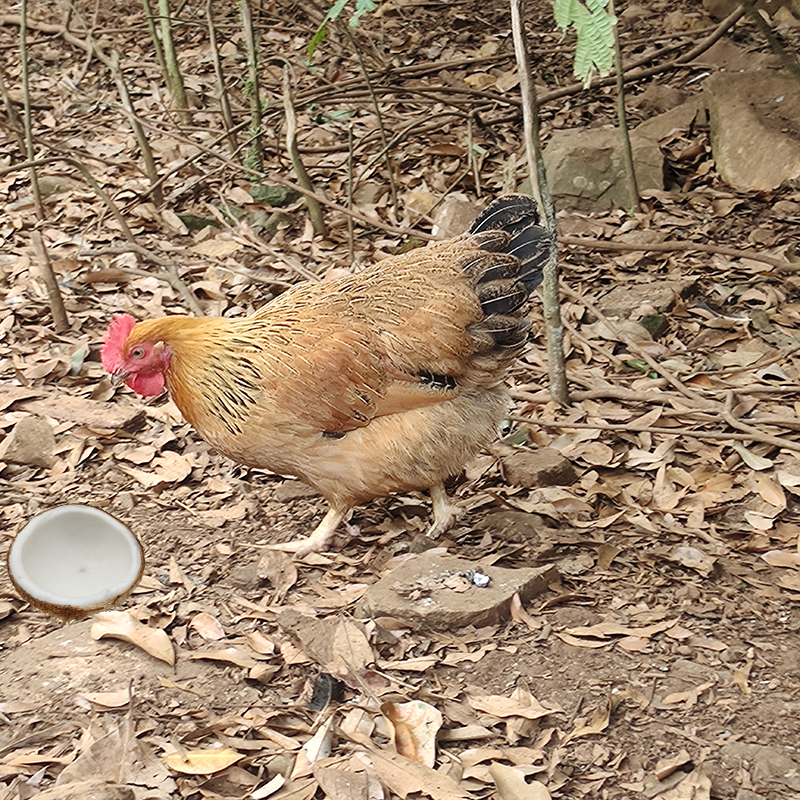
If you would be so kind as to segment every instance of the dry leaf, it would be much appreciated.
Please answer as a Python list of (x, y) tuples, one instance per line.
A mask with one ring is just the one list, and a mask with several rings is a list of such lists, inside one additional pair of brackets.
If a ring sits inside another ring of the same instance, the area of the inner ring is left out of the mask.
[(410, 759), (424, 764), (429, 767), (434, 767), (436, 759), (436, 736), (443, 722), (442, 714), (432, 705), (419, 700), (402, 703), (385, 702), (381, 706), (381, 711), (389, 723), (391, 739), (398, 753)]
[(744, 514), (745, 520), (757, 530), (764, 531), (768, 531), (772, 529), (774, 525), (774, 520), (772, 516), (767, 516), (753, 511), (747, 510)]
[(361, 672), (370, 664), (375, 663), (375, 655), (361, 627), (347, 619), (341, 619), (334, 632), (333, 650), (331, 662), (327, 666), (327, 670), (335, 676), (345, 678)]
[[(443, 664), (452, 666), (466, 662), (471, 663), (475, 663), (479, 661), (489, 652), (497, 650), (497, 643), (490, 643), (480, 647), (477, 651), (467, 652), (451, 651), (440, 661)], [(438, 659), (433, 662), (438, 663)]]
[(209, 239), (194, 245), (189, 249), (199, 254), (213, 258), (223, 258), (241, 249), (242, 245), (235, 241), (227, 240), (218, 237), (213, 239)]
[(525, 779), (525, 774), (517, 768), (494, 762), (489, 769), (489, 773), (494, 781), (498, 796), (502, 800), (550, 800), (551, 796), (545, 785), (538, 781), (532, 781), (528, 783)]
[(169, 562), (169, 583), (174, 585), (176, 584), (184, 586), (188, 593), (191, 593), (195, 587), (192, 581), (189, 580), (179, 566), (174, 556), (171, 555)]
[(249, 796), (251, 800), (263, 800), (275, 793), (285, 785), (286, 779), (282, 774), (278, 773), (274, 775), (274, 777), (254, 791)]
[(284, 597), (290, 588), (296, 583), (298, 575), (296, 566), (292, 558), (284, 552), (268, 550), (262, 554), (257, 567), (258, 577), (269, 582), (279, 597)]
[(404, 799), (410, 794), (420, 793), (437, 800), (465, 800), (470, 796), (453, 779), (418, 762), (412, 761), (396, 753), (374, 749), (370, 749), (369, 755), (375, 771), (382, 782), (393, 792)]
[(301, 748), (296, 758), (290, 776), (291, 780), (309, 774), (311, 766), (317, 761), (328, 757), (332, 749), (334, 716), (330, 716), (311, 738)]
[(755, 482), (758, 493), (763, 500), (770, 505), (780, 510), (786, 509), (786, 497), (782, 487), (763, 472), (760, 472), (755, 474)]
[[(172, 796), (177, 790), (174, 781), (161, 760), (154, 755), (146, 743), (137, 738), (131, 718), (127, 716), (120, 726), (94, 740), (85, 737), (81, 754), (62, 770), (55, 783), (60, 786), (91, 780), (102, 780), (112, 783), (130, 784), (153, 790), (144, 794), (160, 798)], [(87, 798), (93, 795), (87, 792)]]
[(762, 554), (761, 558), (769, 565), (777, 567), (787, 567), (800, 569), (800, 553), (791, 551), (772, 550)]
[(574, 636), (584, 636), (596, 638), (606, 638), (614, 636), (634, 636), (644, 638), (649, 638), (671, 628), (677, 624), (677, 619), (669, 619), (649, 626), (637, 628), (624, 625), (614, 622), (604, 622), (589, 626), (570, 628), (565, 631)]
[(654, 769), (654, 773), (659, 781), (663, 781), (678, 769), (690, 763), (692, 759), (686, 750), (682, 750), (676, 755), (660, 759), (657, 763)]
[(276, 650), (275, 643), (258, 631), (245, 632), (245, 640), (253, 650), (260, 655), (271, 656), (275, 654)]
[(175, 752), (166, 754), (162, 754), (161, 758), (168, 767), (174, 771), (184, 774), (199, 775), (211, 775), (223, 770), (240, 760), (244, 755), (230, 748), (229, 747), (192, 750), (181, 753)]
[[(529, 614), (522, 604), (519, 594), (515, 592), (511, 599), (510, 608), (510, 616), (515, 622), (526, 625), (532, 631), (539, 632), (542, 626)], [(484, 654), (481, 651), (481, 656)]]
[(745, 667), (737, 668), (733, 670), (732, 678), (735, 685), (739, 687), (743, 694), (749, 695), (753, 692), (749, 685), (749, 677), (752, 666), (752, 663), (748, 663)]
[(188, 658), (195, 660), (206, 660), (217, 661), (230, 664), (244, 668), (251, 669), (260, 663), (247, 653), (235, 647), (230, 647), (222, 650), (213, 650), (192, 652), (188, 654)]
[(382, 669), (390, 669), (401, 670), (405, 672), (426, 672), (440, 662), (441, 659), (437, 656), (432, 655), (428, 656), (423, 656), (395, 661), (383, 661), (377, 662)]
[(575, 726), (573, 730), (565, 739), (564, 744), (575, 739), (585, 736), (600, 733), (606, 729), (610, 721), (611, 711), (611, 704), (607, 699), (596, 707), (593, 712), (591, 720), (587, 723), (581, 719), (576, 720)]
[(201, 612), (193, 617), (189, 624), (201, 637), (207, 641), (214, 641), (226, 638), (225, 632), (218, 620), (211, 615), (205, 612)]
[(686, 709), (693, 707), (697, 702), (700, 696), (714, 685), (713, 680), (702, 684), (689, 690), (684, 692), (672, 693), (666, 696), (662, 701), (663, 704), (668, 705), (684, 702)]
[(577, 637), (565, 632), (556, 632), (556, 636), (566, 643), (572, 646), (590, 649), (598, 649), (612, 644), (611, 640), (586, 639)]
[(519, 700), (499, 695), (486, 695), (480, 696), (472, 695), (467, 698), (470, 705), (474, 709), (498, 718), (519, 717), (531, 720), (538, 719), (549, 714), (562, 711), (559, 706), (546, 707), (537, 700), (531, 697), (529, 702)]
[(119, 708), (128, 704), (131, 699), (131, 693), (129, 687), (121, 690), (110, 692), (83, 692), (79, 695), (94, 704), (108, 708)]
[(740, 456), (746, 465), (756, 470), (767, 470), (774, 466), (773, 461), (753, 453), (743, 445), (737, 442), (732, 442), (730, 445)]
[(781, 587), (793, 591), (800, 592), (800, 573), (793, 572), (791, 573), (784, 573), (779, 575), (775, 581), (776, 584)]
[(710, 800), (711, 796), (711, 781), (705, 774), (701, 765), (699, 765), (675, 787), (662, 792), (657, 795), (658, 800)]
[(312, 770), (312, 774), (319, 784), (327, 800), (367, 800), (371, 798), (383, 798), (383, 791), (377, 778), (364, 771), (356, 772), (339, 768), (322, 766), (316, 763)]
[(174, 666), (175, 662), (175, 654), (172, 643), (164, 630), (157, 628), (150, 628), (132, 617), (130, 613), (122, 611), (108, 611), (95, 614), (91, 630), (92, 639), (98, 640), (104, 638), (116, 638), (130, 643), (156, 658)]
[(677, 546), (669, 552), (669, 558), (681, 564), (685, 567), (692, 569), (706, 577), (713, 572), (716, 561), (716, 559), (706, 554), (698, 548), (689, 546)]

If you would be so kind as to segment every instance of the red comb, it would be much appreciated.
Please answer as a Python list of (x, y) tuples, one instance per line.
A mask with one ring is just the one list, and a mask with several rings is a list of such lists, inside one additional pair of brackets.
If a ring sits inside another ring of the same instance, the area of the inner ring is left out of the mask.
[(136, 320), (128, 314), (123, 314), (112, 319), (104, 337), (104, 342), (101, 352), (101, 360), (106, 371), (113, 374), (121, 369), (122, 365), (121, 353), (124, 344), (136, 324)]

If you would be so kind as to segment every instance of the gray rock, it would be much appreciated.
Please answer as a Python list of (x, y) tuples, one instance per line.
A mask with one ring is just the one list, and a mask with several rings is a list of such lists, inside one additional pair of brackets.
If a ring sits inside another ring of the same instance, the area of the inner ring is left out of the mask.
[(641, 123), (634, 129), (635, 133), (658, 142), (666, 138), (675, 131), (688, 129), (699, 115), (704, 115), (705, 105), (702, 96), (697, 96), (688, 101), (656, 115)]
[[(470, 625), (479, 626), (494, 624), (509, 617), (510, 602), (516, 593), (524, 602), (545, 591), (548, 584), (558, 578), (557, 570), (551, 565), (535, 568), (505, 569), (494, 566), (480, 567), (479, 562), (470, 561), (439, 552), (427, 552), (409, 559), (369, 588), (363, 597), (358, 612), (359, 616), (378, 617), (391, 617), (418, 626), (425, 626), (436, 629), (454, 629)], [(488, 585), (481, 589), (460, 575), (480, 568), (490, 579)]]
[(563, 456), (555, 450), (548, 448), (543, 448), (536, 450), (521, 450), (504, 457), (501, 462), (505, 481), (511, 485), (528, 488), (548, 486), (560, 486), (571, 485), (577, 478), (577, 474), (571, 463)]
[(681, 105), (686, 99), (686, 93), (677, 88), (653, 82), (637, 97), (631, 98), (630, 104), (640, 110), (643, 114), (650, 115), (659, 114)]
[(433, 218), (435, 225), (433, 233), (444, 238), (450, 238), (460, 235), (470, 227), (478, 215), (479, 209), (475, 204), (464, 197), (456, 194), (448, 196), (433, 212)]
[(800, 117), (800, 87), (790, 78), (765, 70), (738, 73), (716, 73), (706, 80), (704, 88), (709, 115), (712, 152), (718, 172), (724, 181), (734, 188), (749, 191), (769, 191), (800, 181), (800, 137), (797, 122)]
[(695, 67), (711, 67), (715, 72), (722, 71), (732, 73), (756, 69), (781, 69), (780, 57), (772, 53), (759, 53), (736, 44), (729, 39), (724, 37), (702, 53), (690, 63)]
[(739, 742), (730, 742), (723, 747), (721, 753), (723, 760), (732, 767), (738, 769), (743, 762), (747, 762), (756, 790), (779, 783), (796, 792), (800, 792), (800, 764), (775, 748), (762, 745)]
[(649, 315), (654, 312), (665, 312), (672, 308), (676, 299), (682, 296), (694, 285), (694, 281), (690, 279), (685, 280), (644, 282), (617, 286), (601, 299), (599, 305), (604, 314), (611, 317), (628, 318), (637, 319), (642, 316)]
[(43, 467), (50, 467), (53, 461), (53, 453), (56, 443), (52, 428), (44, 419), (34, 416), (27, 416), (19, 420), (4, 440), (0, 444), (0, 461)]
[[(543, 154), (549, 184), (558, 208), (586, 211), (606, 211), (616, 207), (630, 208), (632, 204), (625, 177), (621, 140), (618, 130), (609, 128), (563, 130), (555, 131)], [(663, 156), (656, 142), (635, 133), (630, 136), (639, 191), (651, 189), (663, 189)]]

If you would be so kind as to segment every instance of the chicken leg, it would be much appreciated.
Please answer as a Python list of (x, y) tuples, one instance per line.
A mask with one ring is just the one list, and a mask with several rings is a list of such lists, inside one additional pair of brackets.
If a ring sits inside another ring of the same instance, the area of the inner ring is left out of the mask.
[[(345, 520), (351, 510), (349, 506), (332, 505), (312, 533), (307, 537), (286, 542), (268, 545), (267, 549), (290, 553), (298, 557), (302, 557), (313, 552), (322, 552), (327, 548), (341, 522)], [(450, 528), (458, 518), (459, 508), (450, 501), (443, 483), (432, 485), (429, 490), (432, 501), (433, 523), (426, 535), (435, 539)]]
[(298, 557), (302, 557), (313, 552), (321, 552), (325, 550), (332, 539), (338, 526), (350, 514), (351, 506), (331, 505), (326, 514), (311, 534), (307, 537), (286, 542), (268, 545), (267, 549), (291, 553)]
[(435, 539), (448, 530), (455, 522), (460, 512), (459, 507), (450, 502), (443, 483), (439, 483), (430, 487), (429, 491), (432, 501), (433, 523), (427, 533), (428, 537)]

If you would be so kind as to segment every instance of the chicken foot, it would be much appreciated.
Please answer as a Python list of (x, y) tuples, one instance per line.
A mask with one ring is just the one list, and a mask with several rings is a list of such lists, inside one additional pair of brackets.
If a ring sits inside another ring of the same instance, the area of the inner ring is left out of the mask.
[[(332, 505), (312, 533), (307, 537), (286, 542), (268, 545), (267, 549), (290, 553), (298, 557), (302, 557), (310, 553), (324, 551), (331, 541), (339, 525), (348, 515), (351, 510), (348, 506), (341, 507)], [(459, 513), (459, 507), (450, 502), (443, 483), (432, 485), (429, 490), (432, 502), (433, 523), (427, 533), (429, 537), (436, 538), (450, 528), (455, 522)]]
[(332, 539), (338, 526), (348, 515), (351, 510), (350, 506), (336, 506), (332, 505), (312, 533), (307, 537), (286, 542), (268, 545), (267, 549), (291, 553), (298, 557), (302, 557), (313, 552), (321, 552), (325, 550)]
[(435, 539), (448, 530), (455, 522), (460, 512), (459, 507), (450, 502), (443, 483), (439, 483), (430, 487), (429, 491), (432, 501), (433, 523), (427, 533), (427, 536)]

